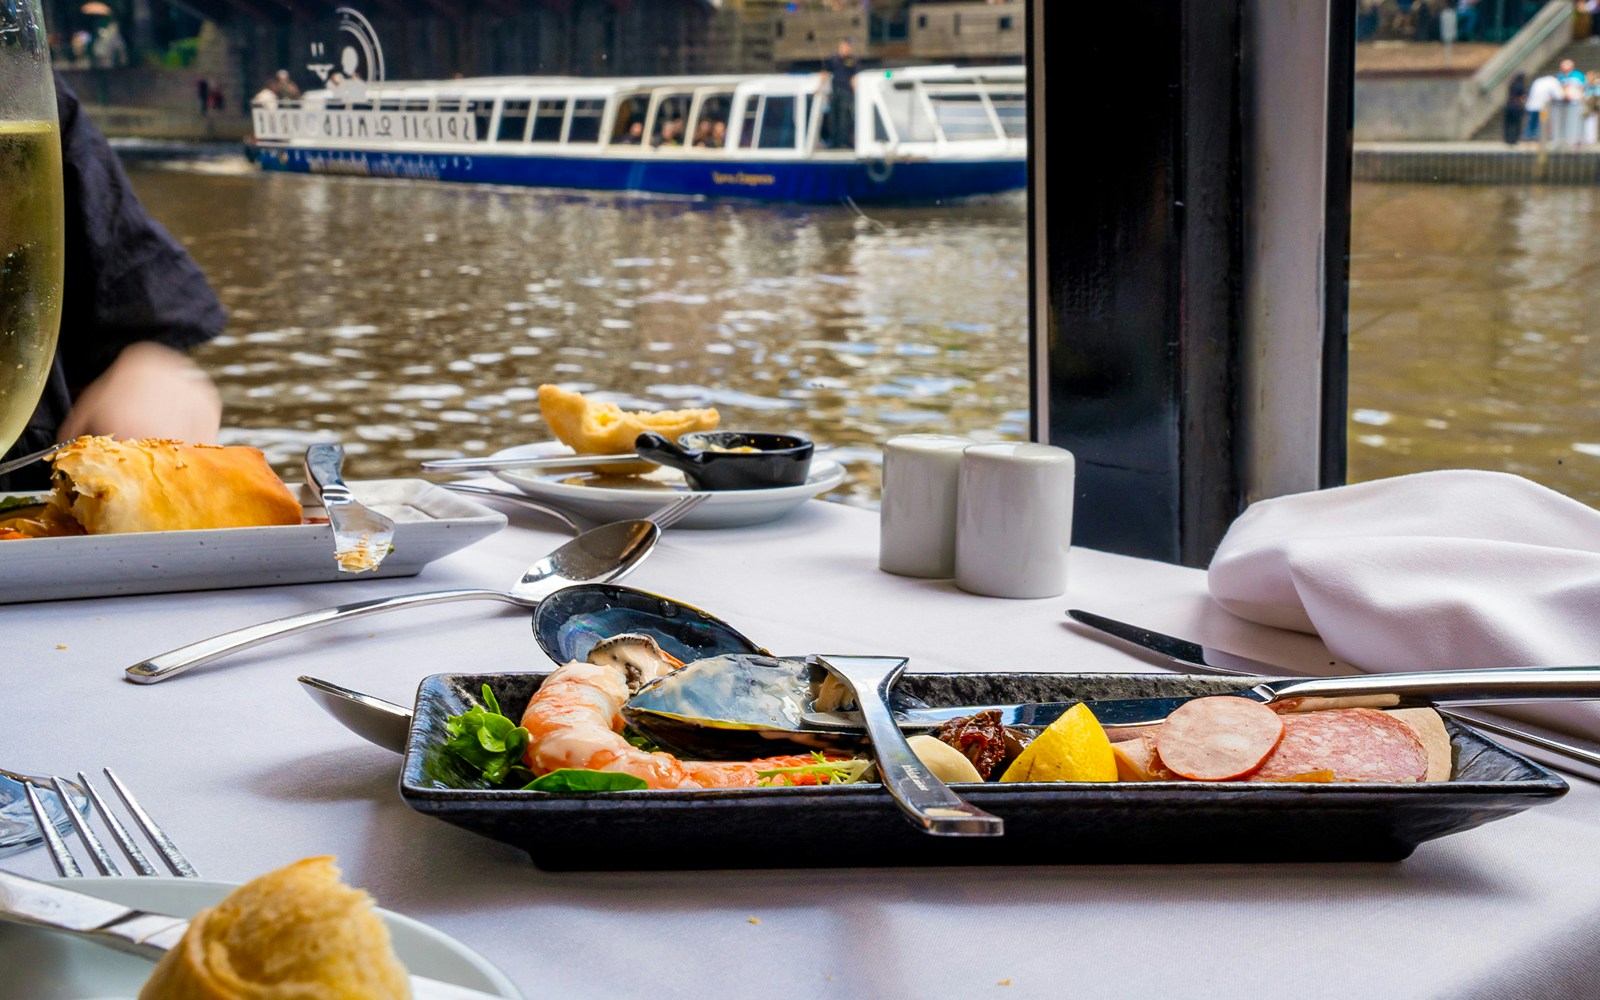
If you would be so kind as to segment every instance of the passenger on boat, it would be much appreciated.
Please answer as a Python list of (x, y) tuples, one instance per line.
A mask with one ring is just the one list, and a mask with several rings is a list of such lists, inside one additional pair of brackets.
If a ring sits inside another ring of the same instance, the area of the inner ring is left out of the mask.
[(710, 147), (715, 148), (721, 148), (725, 146), (726, 140), (727, 124), (723, 121), (717, 120), (712, 122)]
[(656, 146), (669, 146), (676, 147), (682, 145), (684, 126), (683, 120), (674, 118), (668, 121), (662, 126), (659, 137), (656, 142)]
[(829, 126), (828, 145), (832, 148), (853, 148), (855, 132), (855, 78), (859, 65), (852, 39), (847, 38), (839, 40), (837, 53), (826, 61), (824, 68), (830, 95), (828, 116)]
[(643, 123), (639, 121), (634, 121), (628, 127), (626, 131), (618, 141), (620, 144), (629, 145), (641, 145), (643, 137)]
[(711, 146), (713, 130), (713, 121), (707, 118), (703, 118), (697, 123), (693, 143), (693, 147), (706, 147)]

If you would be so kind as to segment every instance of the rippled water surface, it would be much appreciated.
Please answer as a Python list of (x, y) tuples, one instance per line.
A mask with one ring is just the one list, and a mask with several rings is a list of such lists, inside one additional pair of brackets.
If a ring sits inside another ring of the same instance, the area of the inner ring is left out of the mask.
[(549, 439), (534, 396), (540, 382), (558, 382), (637, 409), (716, 405), (726, 429), (797, 429), (836, 449), (852, 477), (833, 497), (871, 503), (878, 491), (878, 448), (889, 435), (918, 431), (953, 431), (989, 439), (1027, 436), (1025, 200), (1019, 196), (941, 207), (855, 211), (579, 195), (416, 182), (259, 174), (242, 163), (135, 171), (136, 187), (149, 208), (193, 250), (233, 316), (228, 333), (196, 354), (223, 388), (229, 439), (263, 446), (282, 473), (295, 475), (305, 442), (338, 437), (346, 441), (352, 477), (410, 476), (422, 458), (485, 453), (518, 443)]
[(1357, 480), (1434, 468), (1479, 467), (1517, 472), (1591, 504), (1600, 503), (1600, 234), (1600, 188), (1430, 185), (1359, 185), (1355, 188), (1351, 306), (1350, 479)]
[[(798, 429), (837, 449), (852, 478), (834, 497), (871, 503), (878, 492), (878, 448), (886, 437), (909, 431), (955, 431), (992, 439), (1027, 434), (1025, 209), (1022, 196), (937, 208), (872, 210), (793, 208), (578, 195), (410, 182), (259, 174), (241, 162), (135, 172), (136, 186), (154, 212), (192, 248), (233, 314), (229, 333), (197, 355), (223, 386), (230, 437), (265, 447), (280, 470), (294, 476), (306, 441), (343, 437), (355, 476), (413, 475), (423, 457), (481, 453), (550, 437), (537, 414), (536, 385), (553, 380), (641, 409), (716, 404), (727, 428)], [(1357, 185), (1352, 260), (1350, 479), (1359, 480), (1443, 466), (1513, 470), (1594, 504), (1600, 495), (1600, 188)]]

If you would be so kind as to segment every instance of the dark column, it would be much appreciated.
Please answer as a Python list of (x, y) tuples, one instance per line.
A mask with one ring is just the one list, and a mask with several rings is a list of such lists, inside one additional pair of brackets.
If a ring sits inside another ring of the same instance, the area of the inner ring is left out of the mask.
[(1074, 542), (1095, 548), (1193, 565), (1202, 565), (1239, 507), (1239, 477), (1232, 430), (1241, 256), (1239, 137), (1239, 8), (1236, 0), (1120, 0), (1116, 3), (1063, 5), (1037, 0), (1030, 7), (1030, 189), (1035, 282), (1035, 437), (1073, 450), (1079, 466)]

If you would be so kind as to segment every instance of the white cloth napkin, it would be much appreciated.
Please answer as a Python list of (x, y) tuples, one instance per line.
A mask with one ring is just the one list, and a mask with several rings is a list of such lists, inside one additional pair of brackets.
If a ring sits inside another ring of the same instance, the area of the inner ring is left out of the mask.
[[(1423, 473), (1255, 502), (1229, 529), (1208, 568), (1210, 594), (1228, 611), (1254, 622), (1318, 634), (1336, 657), (1369, 672), (1506, 666), (1600, 664), (1600, 512), (1516, 475), (1484, 471), (1453, 470)], [(1543, 704), (1514, 714), (1577, 734), (1600, 738), (1600, 702)]]

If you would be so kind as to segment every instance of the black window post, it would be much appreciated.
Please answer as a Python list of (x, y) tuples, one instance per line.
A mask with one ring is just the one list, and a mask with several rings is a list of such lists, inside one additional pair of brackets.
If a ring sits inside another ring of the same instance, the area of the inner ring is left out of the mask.
[(1274, 415), (1255, 412), (1245, 363), (1271, 330), (1252, 330), (1241, 301), (1249, 267), (1263, 252), (1255, 229), (1282, 240), (1283, 220), (1253, 217), (1277, 209), (1257, 188), (1277, 181), (1252, 143), (1250, 114), (1273, 114), (1275, 97), (1249, 94), (1251, 60), (1276, 58), (1270, 33), (1251, 34), (1282, 13), (1262, 3), (1296, 4), (1320, 33), (1332, 7), (1327, 82), (1315, 77), (1307, 85), (1346, 96), (1329, 101), (1328, 204), (1286, 230), (1318, 240), (1327, 266), (1308, 276), (1322, 389), (1300, 403), (1315, 409), (1309, 486), (1329, 485), (1343, 476), (1344, 282), (1348, 225), (1348, 132), (1354, 0), (1120, 0), (1115, 4), (1069, 5), (1033, 0), (1028, 9), (1033, 368), (1033, 437), (1073, 450), (1078, 460), (1075, 543), (1107, 551), (1203, 566), (1262, 476), (1246, 449), (1264, 447), (1255, 429)]

